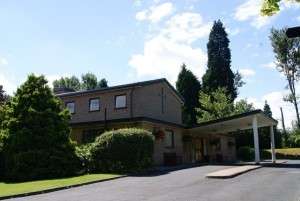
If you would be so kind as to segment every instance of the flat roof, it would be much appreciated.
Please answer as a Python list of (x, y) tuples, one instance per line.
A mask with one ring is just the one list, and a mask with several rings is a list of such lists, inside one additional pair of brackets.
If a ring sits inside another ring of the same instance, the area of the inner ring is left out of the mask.
[(227, 117), (200, 123), (189, 128), (192, 132), (193, 131), (201, 133), (226, 133), (234, 131), (250, 129), (252, 128), (252, 124), (253, 118), (255, 115), (257, 118), (257, 123), (258, 127), (263, 127), (268, 126), (277, 125), (278, 121), (271, 117), (267, 115), (261, 110), (254, 110), (252, 111)]
[(184, 99), (174, 87), (168, 82), (166, 78), (161, 78), (159, 79), (151, 80), (139, 82), (131, 83), (122, 85), (118, 85), (104, 88), (90, 90), (86, 90), (73, 92), (69, 92), (57, 94), (58, 97), (65, 97), (81, 95), (85, 94), (89, 94), (99, 92), (103, 92), (115, 90), (123, 89), (141, 86), (145, 86), (154, 84), (159, 83), (166, 83), (168, 86), (175, 94), (180, 100), (183, 104), (184, 103)]

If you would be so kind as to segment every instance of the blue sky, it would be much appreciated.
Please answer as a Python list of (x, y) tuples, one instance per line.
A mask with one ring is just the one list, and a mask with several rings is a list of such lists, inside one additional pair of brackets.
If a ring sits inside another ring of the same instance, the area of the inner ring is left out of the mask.
[(161, 0), (137, 1), (104, 1), (90, 0), (84, 1), (58, 0), (44, 1), (32, 0), (24, 1), (10, 0), (0, 2), (0, 82), (11, 95), (18, 85), (24, 81), (29, 73), (44, 74), (51, 81), (61, 76), (80, 75), (87, 72), (93, 72), (100, 78), (105, 77), (110, 85), (114, 85), (156, 78), (166, 77), (173, 85), (183, 61), (200, 79), (205, 71), (207, 58), (206, 47), (209, 31), (214, 20), (221, 19), (225, 26), (229, 36), (232, 53), (232, 69), (241, 71), (247, 84), (240, 91), (239, 98), (246, 98), (258, 108), (262, 107), (265, 100), (269, 102), (273, 111), (275, 118), (280, 119), (279, 107), (283, 106), (289, 126), (294, 117), (294, 113), (291, 105), (282, 101), (282, 97), (286, 93), (284, 77), (275, 69), (273, 52), (268, 38), (271, 27), (279, 28), (287, 26), (300, 25), (300, 4), (286, 3), (281, 4), (281, 12), (274, 16), (266, 18), (259, 15), (260, 0), (233, 0), (229, 1), (209, 0), (189, 0), (167, 1)]

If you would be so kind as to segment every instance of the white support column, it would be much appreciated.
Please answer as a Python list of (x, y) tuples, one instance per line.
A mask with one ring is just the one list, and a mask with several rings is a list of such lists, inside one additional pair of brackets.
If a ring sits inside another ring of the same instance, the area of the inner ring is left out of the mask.
[(253, 118), (252, 124), (253, 130), (254, 140), (255, 156), (255, 162), (258, 163), (260, 162), (259, 144), (258, 129), (257, 122), (257, 118), (255, 115)]
[(270, 133), (271, 145), (272, 159), (272, 163), (276, 163), (276, 159), (275, 146), (274, 131), (273, 126), (274, 125), (270, 126)]

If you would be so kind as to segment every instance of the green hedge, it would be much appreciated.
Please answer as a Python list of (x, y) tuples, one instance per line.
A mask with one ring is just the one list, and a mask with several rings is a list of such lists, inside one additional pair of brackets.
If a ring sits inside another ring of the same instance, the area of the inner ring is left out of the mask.
[(254, 149), (246, 146), (242, 147), (240, 147), (237, 151), (237, 156), (239, 160), (246, 161), (253, 161), (255, 157), (255, 153)]
[(106, 132), (97, 138), (91, 147), (90, 154), (91, 152), (92, 167), (91, 169), (95, 172), (118, 172), (122, 173), (139, 171), (149, 167), (152, 165), (152, 157), (153, 153), (154, 139), (153, 135), (149, 132), (145, 130), (134, 128), (130, 128), (126, 129), (122, 129)]
[(40, 179), (57, 178), (71, 176), (75, 174), (80, 170), (81, 166), (80, 162), (76, 156), (73, 151), (61, 149), (63, 150), (51, 149), (53, 150), (34, 150), (13, 154), (7, 155), (11, 158), (5, 160), (5, 176), (7, 180), (21, 181), (36, 180)]

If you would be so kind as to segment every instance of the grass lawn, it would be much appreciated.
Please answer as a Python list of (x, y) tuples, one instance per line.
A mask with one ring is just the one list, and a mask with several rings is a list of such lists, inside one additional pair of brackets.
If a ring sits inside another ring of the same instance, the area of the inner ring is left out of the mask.
[[(279, 159), (300, 159), (300, 148), (285, 148), (281, 149), (276, 149), (276, 157)], [(271, 150), (266, 150), (270, 153), (271, 153)]]
[(8, 183), (0, 182), (0, 197), (3, 196), (13, 195), (32, 192), (61, 187), (78, 184), (81, 184), (89, 182), (107, 179), (112, 178), (118, 177), (121, 175), (111, 174), (87, 174), (89, 175), (85, 175), (67, 178), (59, 179), (42, 180), (36, 181), (17, 183)]

